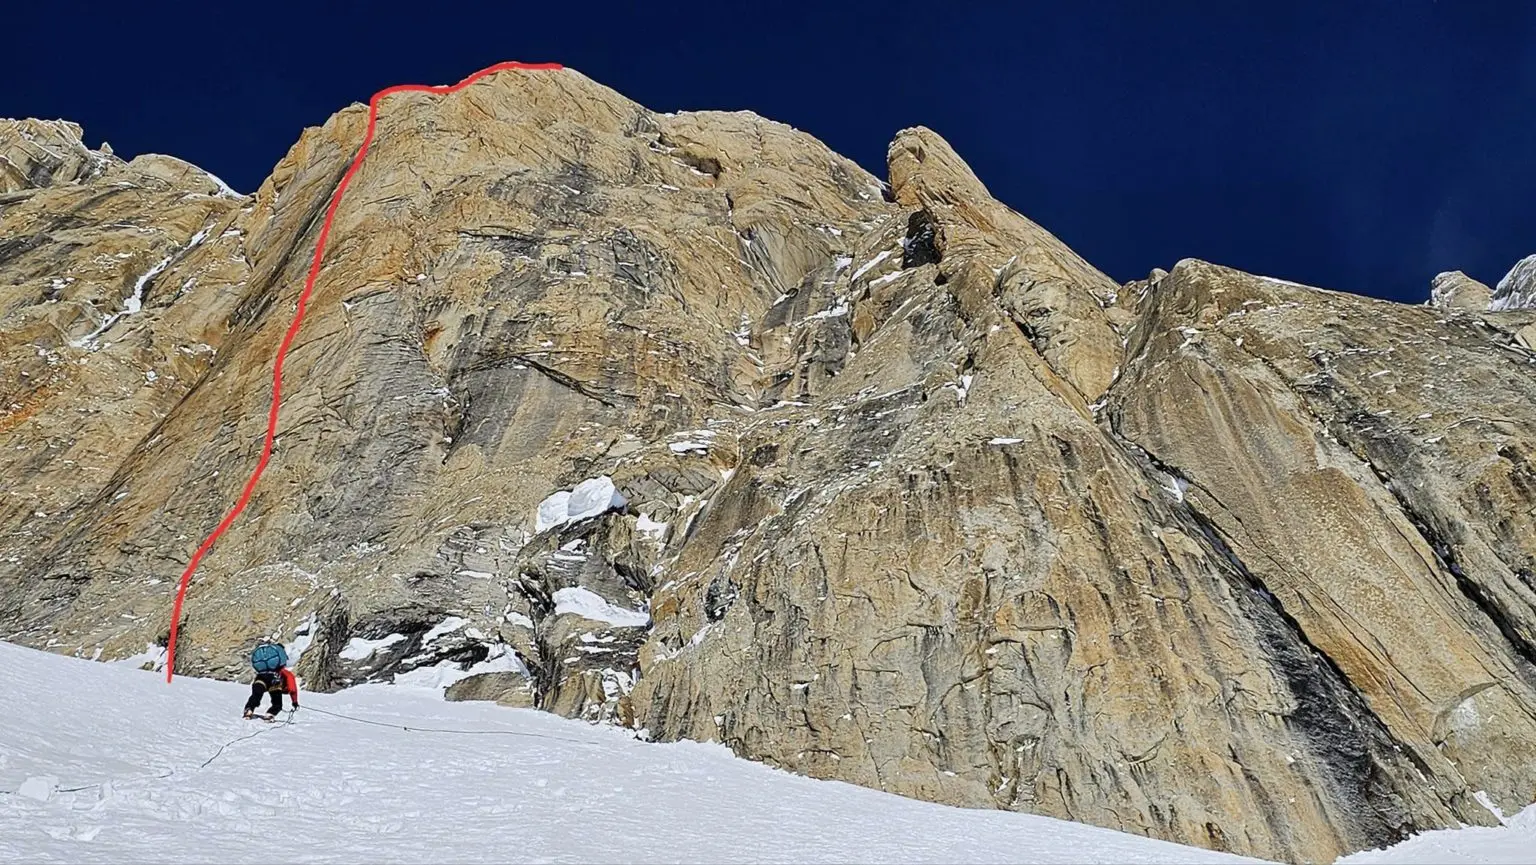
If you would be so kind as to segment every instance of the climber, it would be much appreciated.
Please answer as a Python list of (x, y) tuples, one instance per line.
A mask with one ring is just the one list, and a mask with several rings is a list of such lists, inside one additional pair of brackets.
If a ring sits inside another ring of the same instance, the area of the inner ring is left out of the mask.
[(271, 705), (264, 719), (271, 721), (282, 711), (284, 693), (291, 695), (294, 711), (299, 708), (298, 690), (295, 676), (287, 666), (288, 660), (285, 648), (264, 638), (252, 652), (251, 663), (256, 673), (250, 698), (246, 704), (243, 717), (247, 719), (256, 718), (255, 710), (260, 703), (263, 693), (271, 694)]

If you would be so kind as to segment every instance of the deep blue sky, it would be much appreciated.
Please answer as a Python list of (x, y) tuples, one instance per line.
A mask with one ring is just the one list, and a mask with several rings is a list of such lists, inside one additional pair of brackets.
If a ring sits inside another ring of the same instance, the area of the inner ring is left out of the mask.
[(1492, 0), (1282, 3), (1014, 3), (862, 2), (765, 5), (512, 2), (485, 4), (369, 2), (149, 4), (69, 9), (67, 3), (11, 4), (6, 11), (7, 46), (0, 54), (0, 116), (64, 117), (83, 123), (89, 144), (109, 140), (120, 155), (163, 151), (195, 162), (246, 192), (254, 189), (303, 128), (391, 83), (452, 83), (475, 69), (506, 59), (563, 62), (657, 110), (745, 108), (810, 131), (883, 178), (885, 145), (896, 129), (924, 123), (948, 138), (999, 198), (1052, 230), (1097, 265), (1122, 281), (1189, 255), (1297, 281), (1412, 301), (1422, 300), (1436, 271), (1459, 268), (1491, 284), (1536, 245), (1536, 3)]

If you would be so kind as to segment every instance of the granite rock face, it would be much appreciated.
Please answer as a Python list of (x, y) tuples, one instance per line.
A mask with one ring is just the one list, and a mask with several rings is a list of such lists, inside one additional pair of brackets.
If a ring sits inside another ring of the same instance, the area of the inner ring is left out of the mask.
[[(1536, 793), (1536, 314), (1469, 280), (1445, 286), (1436, 305), (1407, 306), (1267, 279), (1192, 260), (1122, 286), (993, 197), (950, 146), (929, 129), (905, 129), (890, 143), (886, 184), (803, 133), (748, 113), (655, 114), (572, 71), (507, 71), (447, 96), (401, 93), (384, 100), (373, 146), (341, 202), (306, 317), (285, 365), (277, 447), (248, 509), (200, 567), (188, 596), (176, 663), (179, 673), (239, 677), (256, 636), (289, 640), (309, 688), (392, 680), (437, 682), (452, 699), (487, 699), (631, 726), (653, 739), (702, 738), (792, 770), (960, 805), (1027, 810), (1251, 855), (1319, 861), (1429, 828), (1494, 821), (1474, 793), (1514, 810)], [(324, 211), (361, 142), (367, 111), (355, 105), (305, 133), (258, 191), (245, 197), (179, 160), (90, 152), (73, 124), (3, 121), (0, 142), (0, 638), (105, 659), (141, 656), (165, 640), (177, 575), (239, 494), (261, 450), (277, 348), (292, 320)]]
[(1485, 285), (1460, 271), (1451, 271), (1438, 274), (1432, 282), (1431, 295), (1431, 305), (1445, 308), (1479, 310), (1488, 310), (1494, 292)]

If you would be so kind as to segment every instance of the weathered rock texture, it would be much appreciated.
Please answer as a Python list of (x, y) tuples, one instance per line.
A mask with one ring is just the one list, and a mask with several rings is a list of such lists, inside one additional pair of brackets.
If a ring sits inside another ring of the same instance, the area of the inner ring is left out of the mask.
[[(1026, 810), (1260, 856), (1322, 860), (1428, 828), (1493, 821), (1474, 793), (1514, 810), (1536, 794), (1536, 311), (1489, 312), (1460, 286), (1442, 306), (1403, 306), (1187, 262), (1122, 287), (991, 196), (951, 147), (926, 128), (902, 131), (890, 145), (888, 187), (803, 133), (746, 113), (655, 114), (572, 72), (504, 72), (450, 96), (389, 96), (369, 155), (341, 203), (307, 318), (286, 365), (278, 448), (248, 510), (203, 565), (190, 592), (176, 665), (184, 673), (238, 676), (256, 635), (293, 637), (310, 687), (468, 670), (449, 694), (626, 723), (656, 738), (708, 738), (785, 768), (956, 804)], [(124, 161), (85, 149), (75, 125), (28, 122), (0, 124), (0, 483), (0, 637), (54, 650), (119, 658), (165, 640), (176, 575), (237, 495), (260, 452), (276, 348), (292, 318), (322, 213), (360, 142), (366, 112), (355, 106), (307, 131), (256, 194), (239, 199), (197, 169), (162, 156)], [(603, 475), (623, 494), (596, 517), (535, 522), (542, 500)]]
[(1451, 271), (1438, 274), (1432, 282), (1431, 295), (1431, 304), (1444, 308), (1476, 310), (1487, 310), (1491, 301), (1493, 292), (1484, 284), (1459, 271)]

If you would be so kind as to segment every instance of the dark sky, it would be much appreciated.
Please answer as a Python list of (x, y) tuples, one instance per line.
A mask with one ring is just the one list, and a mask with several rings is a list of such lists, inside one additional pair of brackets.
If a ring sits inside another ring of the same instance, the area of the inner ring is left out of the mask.
[(305, 127), (391, 83), (450, 83), (497, 60), (561, 61), (657, 110), (745, 108), (811, 132), (882, 177), (885, 146), (896, 129), (922, 123), (944, 134), (999, 198), (1047, 227), (1112, 276), (1124, 281), (1189, 255), (1291, 280), (1411, 301), (1422, 300), (1436, 271), (1459, 268), (1491, 284), (1536, 245), (1536, 3), (1486, 0), (1285, 3), (1177, 2), (916, 3), (694, 4), (321, 2), (87, 4), (9, 4), (0, 63), (0, 115), (62, 117), (83, 123), (90, 145), (108, 139), (120, 155), (162, 151), (194, 162), (250, 192)]

